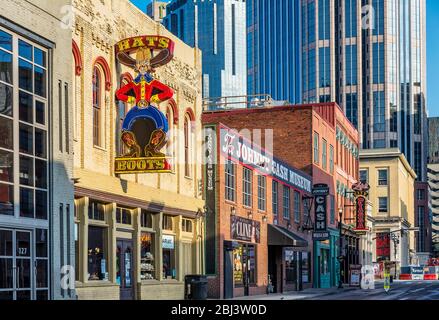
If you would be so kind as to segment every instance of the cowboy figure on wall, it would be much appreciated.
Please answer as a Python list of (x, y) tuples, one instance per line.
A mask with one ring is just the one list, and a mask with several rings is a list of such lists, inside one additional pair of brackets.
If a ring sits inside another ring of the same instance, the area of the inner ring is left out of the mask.
[(151, 49), (146, 47), (142, 47), (137, 50), (136, 55), (135, 70), (138, 74), (134, 80), (116, 91), (116, 95), (117, 99), (135, 105), (126, 115), (122, 125), (122, 140), (129, 149), (128, 153), (123, 157), (165, 157), (160, 151), (166, 143), (166, 139), (169, 128), (167, 120), (164, 114), (158, 109), (158, 105), (163, 102), (172, 98), (173, 94), (172, 89), (152, 77), (151, 73), (155, 72), (151, 61), (153, 58)]

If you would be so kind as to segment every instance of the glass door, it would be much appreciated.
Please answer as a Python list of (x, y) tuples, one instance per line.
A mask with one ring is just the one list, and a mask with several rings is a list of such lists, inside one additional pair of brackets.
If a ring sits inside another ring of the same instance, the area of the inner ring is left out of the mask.
[(13, 230), (4, 230), (0, 229), (0, 300), (14, 300), (14, 282), (15, 276), (13, 270), (14, 261), (13, 240)]
[(133, 264), (133, 259), (132, 240), (118, 240), (117, 243), (116, 255), (117, 275), (117, 282), (120, 286), (120, 300), (131, 300), (134, 298), (133, 293), (133, 277), (132, 279), (133, 272), (132, 268)]
[(0, 229), (0, 300), (31, 300), (33, 295), (32, 259), (32, 239), (30, 231), (23, 231)]
[(16, 285), (16, 300), (31, 300), (32, 296), (31, 260), (32, 260), (31, 251), (31, 233), (26, 231), (16, 231), (16, 254), (15, 263)]

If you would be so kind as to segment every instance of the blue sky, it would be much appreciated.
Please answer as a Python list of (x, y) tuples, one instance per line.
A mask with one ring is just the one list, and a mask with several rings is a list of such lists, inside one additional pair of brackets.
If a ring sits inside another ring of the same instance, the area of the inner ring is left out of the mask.
[[(429, 112), (429, 116), (439, 116), (439, 49), (439, 41), (436, 37), (437, 33), (439, 30), (439, 0), (426, 0), (427, 4), (427, 86), (428, 84), (427, 93), (427, 105)], [(130, 0), (144, 12), (146, 9), (146, 5), (152, 0)]]

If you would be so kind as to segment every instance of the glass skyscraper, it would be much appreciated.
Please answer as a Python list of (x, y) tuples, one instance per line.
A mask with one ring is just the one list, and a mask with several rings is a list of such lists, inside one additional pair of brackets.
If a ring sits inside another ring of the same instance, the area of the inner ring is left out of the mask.
[(302, 56), (303, 102), (318, 102), (335, 101), (341, 106), (347, 116), (360, 132), (362, 148), (398, 148), (403, 152), (418, 176), (418, 181), (426, 181), (427, 146), (426, 115), (426, 71), (425, 0), (301, 0), (302, 24)]
[(167, 7), (167, 14), (163, 21), (164, 26), (190, 46), (200, 48), (202, 52), (203, 74), (203, 98), (210, 98), (230, 96), (243, 96), (247, 94), (246, 37), (246, 4), (244, 0), (213, 0), (209, 1), (189, 0), (173, 0)]
[(294, 103), (301, 103), (301, 52), (300, 1), (296, 0), (247, 0), (247, 59), (248, 75), (247, 90), (249, 95), (269, 94), (276, 100), (284, 100)]

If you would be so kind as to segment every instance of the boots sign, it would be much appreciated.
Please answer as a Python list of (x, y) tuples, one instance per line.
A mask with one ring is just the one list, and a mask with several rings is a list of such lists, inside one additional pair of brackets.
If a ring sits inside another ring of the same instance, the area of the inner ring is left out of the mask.
[(329, 186), (325, 184), (316, 184), (313, 188), (313, 193), (315, 200), (315, 224), (313, 236), (313, 240), (321, 241), (329, 239), (329, 233), (327, 230), (327, 197), (329, 193)]

